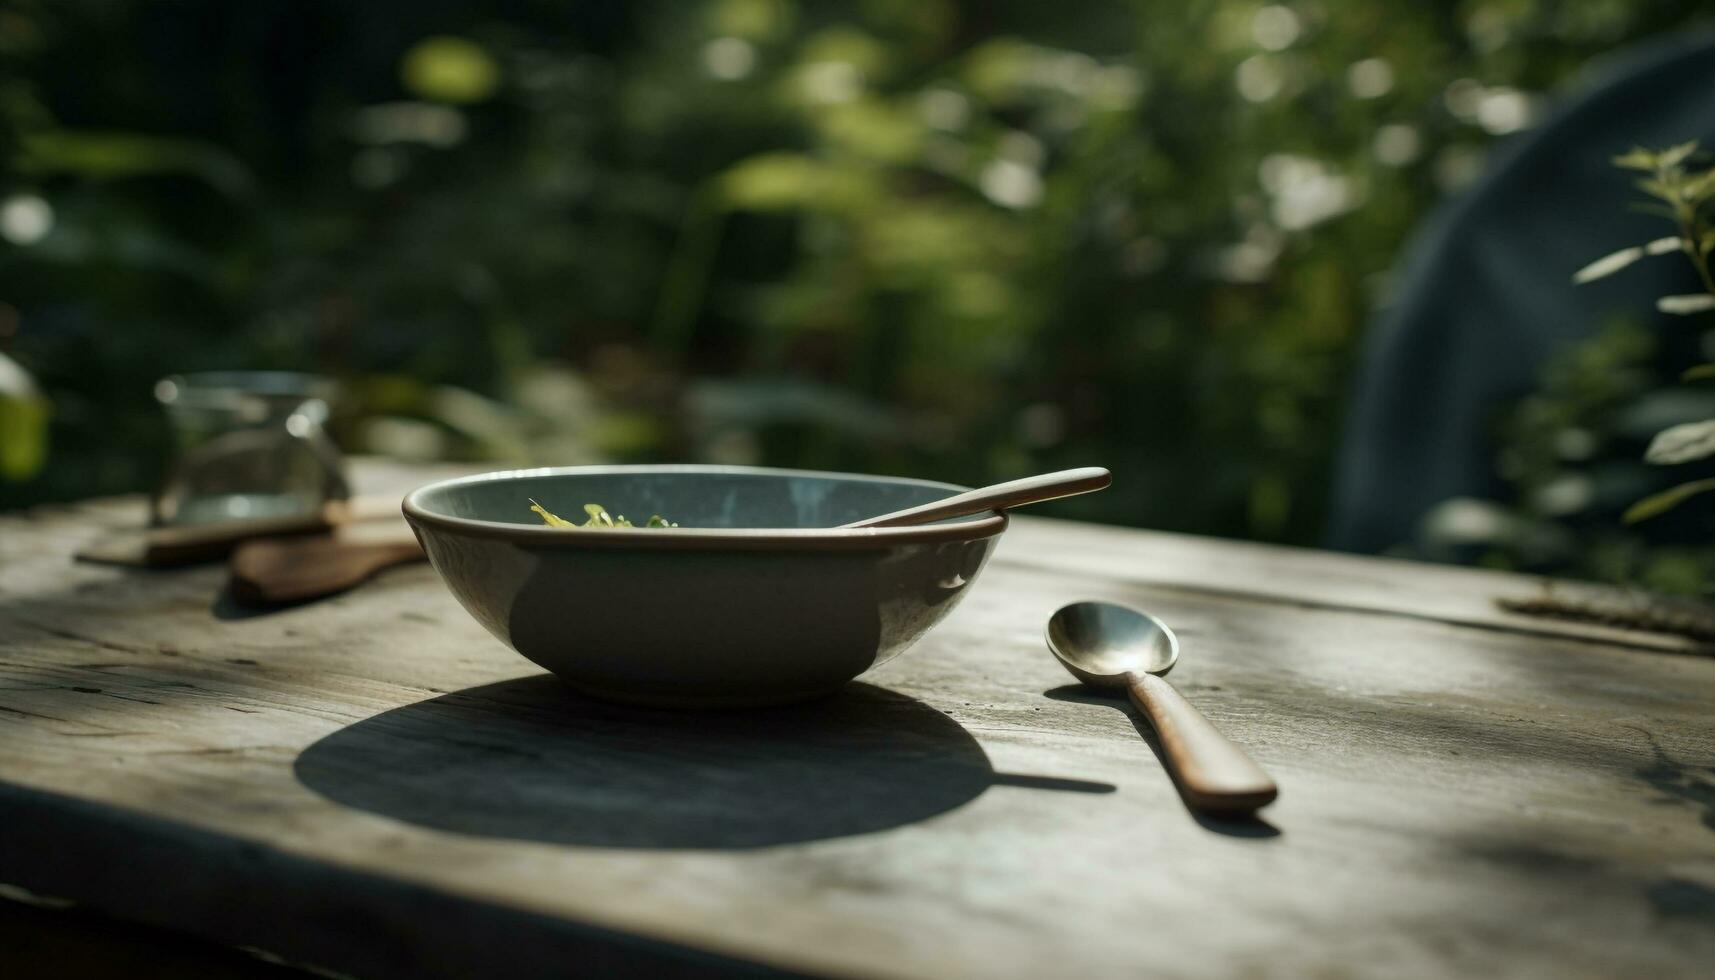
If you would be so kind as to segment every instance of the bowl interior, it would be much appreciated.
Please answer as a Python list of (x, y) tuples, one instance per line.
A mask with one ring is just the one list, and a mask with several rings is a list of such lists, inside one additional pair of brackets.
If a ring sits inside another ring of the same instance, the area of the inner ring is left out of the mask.
[[(682, 466), (678, 467), (592, 467), (569, 470), (518, 471), (441, 484), (419, 492), (414, 501), (427, 512), (453, 517), (539, 527), (542, 521), (529, 509), (532, 498), (557, 515), (583, 524), (585, 504), (595, 503), (640, 525), (655, 513), (686, 528), (827, 528), (935, 500), (966, 489), (955, 485), (904, 479), (763, 469)], [(979, 521), (983, 514), (954, 521)]]

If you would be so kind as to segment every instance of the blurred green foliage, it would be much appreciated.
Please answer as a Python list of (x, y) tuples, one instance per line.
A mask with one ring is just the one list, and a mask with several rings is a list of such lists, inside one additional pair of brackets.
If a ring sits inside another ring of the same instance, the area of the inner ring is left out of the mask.
[(415, 3), (9, 0), (0, 22), (0, 349), (32, 373), (53, 404), (46, 461), (30, 479), (0, 482), (0, 507), (144, 487), (157, 477), (164, 441), (151, 382), (176, 370), (258, 367), (308, 369), (342, 378), (350, 394), (337, 434), (351, 449), (545, 463), (675, 458), (885, 471), (974, 482), (1089, 462), (1115, 470), (1113, 490), (1059, 504), (1061, 514), (1301, 543), (1319, 537), (1329, 462), (1355, 345), (1404, 236), (1435, 202), (1475, 176), (1490, 141), (1530, 124), (1548, 95), (1594, 56), (1700, 17), (1702, 0), (1502, 0), (1407, 5), (1364, 0), (1087, 3), (734, 0), (613, 4), (430, 0)]

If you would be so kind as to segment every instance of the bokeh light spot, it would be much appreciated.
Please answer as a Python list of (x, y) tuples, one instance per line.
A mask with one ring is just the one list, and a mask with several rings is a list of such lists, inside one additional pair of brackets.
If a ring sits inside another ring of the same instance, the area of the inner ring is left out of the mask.
[(23, 194), (8, 198), (0, 207), (0, 235), (15, 245), (32, 245), (44, 238), (52, 229), (54, 222), (54, 211), (47, 201), (33, 194)]
[(403, 57), (400, 68), (402, 83), (413, 93), (432, 100), (461, 104), (480, 102), (490, 97), (499, 86), (500, 67), (484, 48), (469, 39), (449, 36), (435, 36), (418, 41)]
[(1258, 55), (1246, 59), (1238, 65), (1235, 74), (1235, 84), (1241, 96), (1249, 101), (1259, 103), (1271, 100), (1281, 92), (1285, 83), (1285, 77), (1279, 65), (1269, 57)]
[(1397, 167), (1412, 163), (1420, 156), (1422, 148), (1421, 136), (1416, 128), (1408, 124), (1392, 123), (1378, 127), (1372, 142), (1372, 149), (1378, 161), (1385, 165)]
[(1355, 97), (1367, 99), (1379, 98), (1391, 91), (1395, 83), (1395, 76), (1392, 66), (1385, 58), (1367, 58), (1354, 63), (1348, 68), (1347, 75), (1348, 86)]
[(718, 79), (730, 81), (744, 78), (752, 72), (756, 59), (754, 46), (745, 40), (734, 37), (721, 37), (709, 41), (704, 47), (702, 53), (703, 65), (710, 75)]
[(1290, 8), (1279, 5), (1269, 5), (1259, 9), (1252, 19), (1252, 36), (1258, 46), (1270, 51), (1283, 50), (1297, 41), (1302, 33), (1302, 23), (1297, 13)]
[(1041, 200), (1044, 190), (1042, 178), (1033, 168), (1011, 159), (1002, 158), (992, 161), (982, 172), (979, 183), (982, 192), (991, 200), (1003, 206), (1016, 209), (1026, 208), (1036, 204)]

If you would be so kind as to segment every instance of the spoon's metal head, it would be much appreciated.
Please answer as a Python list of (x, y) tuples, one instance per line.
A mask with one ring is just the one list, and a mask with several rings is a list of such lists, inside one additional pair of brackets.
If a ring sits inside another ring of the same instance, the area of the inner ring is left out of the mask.
[(1076, 677), (1085, 683), (1101, 686), (1124, 686), (1128, 672), (1164, 674), (1175, 664), (1179, 651), (1178, 638), (1164, 623), (1152, 616), (1126, 606), (1105, 602), (1085, 601), (1064, 606), (1050, 617), (1046, 630), (1047, 645), (1056, 658)]

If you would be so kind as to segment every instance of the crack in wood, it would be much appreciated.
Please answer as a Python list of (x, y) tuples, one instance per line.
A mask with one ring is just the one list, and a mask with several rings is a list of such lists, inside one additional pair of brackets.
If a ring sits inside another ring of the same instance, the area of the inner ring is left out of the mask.
[[(1100, 577), (1105, 582), (1175, 594), (1212, 597), (1237, 602), (1318, 611), (1339, 612), (1437, 624), (1503, 634), (1550, 638), (1609, 648), (1617, 647), (1645, 652), (1707, 657), (1715, 655), (1715, 644), (1698, 643), (1681, 647), (1670, 647), (1628, 638), (1617, 629), (1610, 633), (1594, 635), (1543, 626), (1484, 621), (1370, 605), (1353, 605), (1244, 589), (1153, 580), (1104, 572)], [(1056, 563), (1009, 556), (996, 564), (1010, 564), (1030, 571), (1063, 573), (1067, 570)], [(1681, 634), (1650, 631), (1656, 635), (1669, 635), (1679, 639), (1694, 640)], [(1509, 611), (1497, 598), (1498, 608)]]
[(23, 717), (34, 718), (71, 724), (77, 723), (71, 719), (15, 708), (5, 705), (0, 705), (0, 711)]
[(143, 731), (110, 731), (90, 732), (56, 731), (51, 734), (64, 737), (89, 738), (102, 738), (136, 736), (150, 736), (158, 733)]
[(1646, 597), (1638, 597), (1628, 604), (1563, 598), (1547, 594), (1541, 596), (1524, 598), (1502, 597), (1495, 599), (1496, 606), (1505, 611), (1521, 615), (1595, 624), (1622, 630), (1626, 629), (1681, 636), (1706, 644), (1715, 644), (1715, 617), (1702, 610), (1670, 607), (1660, 601), (1652, 602)]
[(84, 643), (115, 652), (137, 655), (160, 654), (165, 652), (149, 646), (133, 646), (117, 643), (98, 637), (89, 636), (72, 630), (23, 619), (17, 619), (13, 622), (60, 639)]

